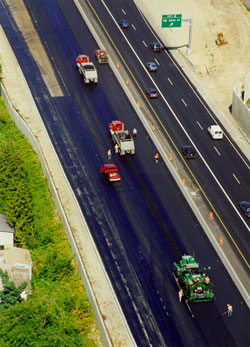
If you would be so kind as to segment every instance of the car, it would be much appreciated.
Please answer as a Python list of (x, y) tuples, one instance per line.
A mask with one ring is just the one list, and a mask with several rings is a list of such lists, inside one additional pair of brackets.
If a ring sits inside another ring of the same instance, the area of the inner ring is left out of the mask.
[(241, 201), (240, 203), (239, 201), (239, 206), (245, 215), (246, 217), (250, 218), (250, 202), (245, 201)]
[(192, 146), (188, 145), (184, 146), (183, 146), (181, 150), (181, 151), (185, 158), (190, 159), (195, 159), (197, 154), (195, 150)]
[(150, 99), (151, 98), (158, 98), (159, 96), (159, 95), (156, 89), (152, 88), (150, 88), (146, 90), (146, 92)]
[(129, 28), (129, 23), (127, 19), (121, 19), (119, 23), (119, 25), (123, 28)]
[(155, 52), (160, 52), (164, 49), (160, 43), (158, 42), (151, 42), (150, 45), (151, 49)]
[(210, 134), (213, 139), (223, 139), (223, 132), (220, 126), (218, 125), (213, 125), (209, 126), (207, 130), (209, 134)]
[(148, 62), (147, 61), (146, 66), (148, 70), (148, 71), (153, 72), (157, 71), (158, 67), (157, 69), (157, 64), (154, 62)]

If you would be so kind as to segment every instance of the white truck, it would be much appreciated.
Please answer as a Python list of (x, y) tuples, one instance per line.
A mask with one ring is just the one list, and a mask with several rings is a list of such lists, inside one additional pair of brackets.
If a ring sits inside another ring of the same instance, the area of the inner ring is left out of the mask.
[(89, 62), (89, 57), (85, 55), (79, 55), (76, 59), (76, 64), (78, 68), (80, 74), (83, 75), (84, 83), (87, 84), (91, 84), (89, 83), (96, 84), (97, 84), (98, 80), (97, 71), (94, 64), (91, 62)]
[(122, 156), (126, 154), (131, 154), (131, 155), (135, 154), (135, 149), (134, 140), (132, 136), (130, 134), (128, 130), (124, 130), (124, 125), (125, 124), (120, 121), (116, 120), (109, 124), (110, 133), (112, 137), (113, 142), (118, 145), (119, 154)]

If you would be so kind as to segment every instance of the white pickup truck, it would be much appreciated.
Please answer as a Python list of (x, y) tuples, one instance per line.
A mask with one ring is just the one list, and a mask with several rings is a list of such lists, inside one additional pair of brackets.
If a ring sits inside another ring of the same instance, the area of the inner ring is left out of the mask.
[(121, 122), (116, 120), (109, 124), (110, 133), (112, 137), (113, 142), (118, 145), (119, 149), (119, 154), (122, 156), (126, 154), (131, 154), (131, 155), (135, 154), (135, 149), (134, 140), (132, 136), (130, 134), (128, 130), (124, 130), (124, 123)]
[(87, 84), (94, 83), (92, 84), (97, 84), (98, 82), (98, 78), (97, 71), (94, 64), (91, 62), (89, 62), (89, 60), (88, 56), (84, 55), (79, 55), (76, 59), (76, 63), (80, 74), (83, 75), (84, 83)]

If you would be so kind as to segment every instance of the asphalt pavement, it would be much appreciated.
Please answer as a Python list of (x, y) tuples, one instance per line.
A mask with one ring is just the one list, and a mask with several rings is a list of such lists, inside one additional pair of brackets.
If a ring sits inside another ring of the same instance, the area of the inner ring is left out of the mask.
[[(114, 75), (108, 66), (98, 67), (99, 83), (97, 87), (86, 88), (81, 79), (75, 66), (75, 57), (82, 52), (89, 52), (92, 60), (96, 44), (72, 3), (67, 1), (54, 2), (48, 0), (43, 2), (25, 1), (28, 10), (32, 15), (36, 29), (42, 42), (46, 42), (45, 48), (48, 56), (52, 57), (60, 86), (64, 92), (64, 96), (56, 98), (51, 96), (41, 76), (41, 71), (29, 53), (27, 46), (14, 22), (5, 1), (0, 2), (0, 20), (21, 66), (50, 136), (87, 221), (115, 290), (135, 338), (139, 346), (189, 345), (197, 346), (248, 345), (249, 335), (241, 322), (249, 320), (249, 312), (240, 295), (218, 257), (161, 158), (157, 165), (153, 159), (157, 150), (120, 87)], [(202, 266), (211, 266), (210, 274), (217, 300), (211, 304), (194, 305), (195, 319), (192, 318), (184, 304), (178, 302), (178, 290), (172, 275), (173, 263), (185, 252), (194, 254)], [(118, 117), (124, 121), (126, 127), (131, 131), (135, 126), (138, 131), (135, 156), (121, 159), (113, 151), (112, 160), (118, 165), (122, 178), (122, 182), (112, 185), (108, 184), (99, 173), (100, 166), (107, 161), (107, 149), (113, 146), (106, 125), (112, 120)], [(234, 314), (230, 318), (222, 315), (228, 302), (234, 306)]]

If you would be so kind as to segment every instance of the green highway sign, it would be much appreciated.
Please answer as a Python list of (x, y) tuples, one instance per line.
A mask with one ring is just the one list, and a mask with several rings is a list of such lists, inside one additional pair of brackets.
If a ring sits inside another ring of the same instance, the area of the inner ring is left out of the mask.
[(162, 15), (162, 28), (168, 28), (181, 27), (182, 19), (182, 14), (172, 14), (170, 15)]

